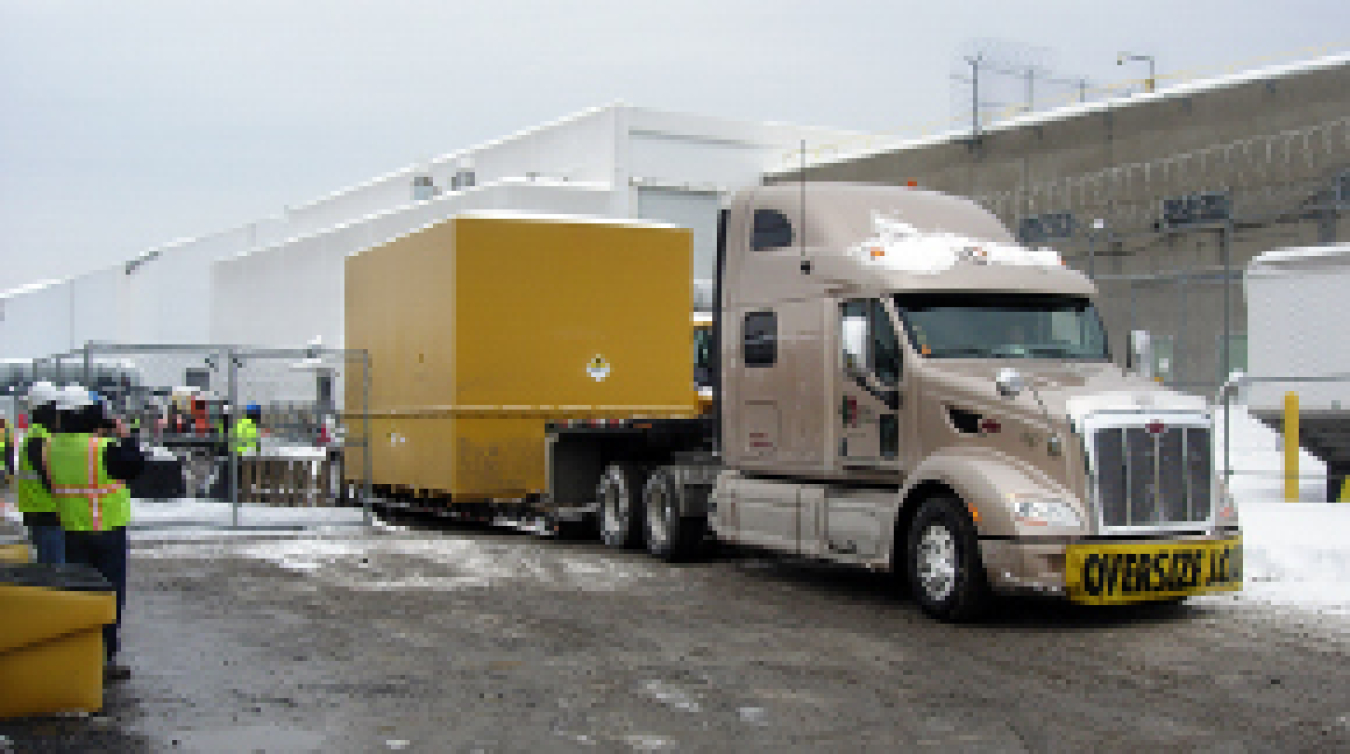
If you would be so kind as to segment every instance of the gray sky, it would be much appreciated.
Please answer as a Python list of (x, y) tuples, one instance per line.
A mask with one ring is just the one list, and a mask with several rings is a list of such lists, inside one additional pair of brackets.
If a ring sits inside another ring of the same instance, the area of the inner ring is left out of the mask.
[(1037, 56), (1057, 74), (1108, 83), (1145, 73), (1144, 63), (1116, 66), (1116, 52), (1127, 50), (1156, 56), (1159, 74), (1258, 66), (1267, 55), (1286, 61), (1313, 56), (1315, 47), (1350, 51), (1350, 4), (1342, 0), (1136, 0), (1132, 2), (961, 0), (920, 4), (903, 0), (442, 0), (0, 0), (0, 291), (47, 277), (64, 277), (117, 262), (160, 243), (232, 227), (428, 157), (464, 148), (580, 110), (617, 101), (660, 109), (874, 132), (907, 131), (954, 115), (952, 73), (977, 39), (996, 38), (1043, 51)]

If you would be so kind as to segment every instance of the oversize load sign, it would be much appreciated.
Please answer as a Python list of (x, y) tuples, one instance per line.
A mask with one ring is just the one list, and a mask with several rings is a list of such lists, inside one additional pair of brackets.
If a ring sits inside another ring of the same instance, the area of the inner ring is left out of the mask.
[(1216, 541), (1171, 542), (1163, 544), (1119, 544), (1069, 545), (1066, 555), (1066, 579), (1070, 600), (1090, 604), (1106, 604), (1164, 599), (1216, 591), (1240, 590), (1242, 583), (1241, 538)]

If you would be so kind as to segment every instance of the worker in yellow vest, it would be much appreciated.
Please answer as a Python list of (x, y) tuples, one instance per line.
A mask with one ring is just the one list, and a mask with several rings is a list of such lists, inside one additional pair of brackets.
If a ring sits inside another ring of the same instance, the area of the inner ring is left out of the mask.
[(36, 552), (38, 563), (56, 565), (65, 563), (65, 541), (56, 499), (51, 495), (49, 480), (45, 485), (39, 470), (43, 447), (52, 430), (56, 429), (56, 402), (59, 390), (51, 383), (43, 381), (32, 385), (27, 395), (29, 415), (29, 428), (19, 448), (16, 481), (17, 506)]
[[(101, 401), (95, 401), (88, 392), (74, 385), (62, 390), (57, 402), (60, 430), (49, 438), (43, 460), (66, 534), (66, 562), (94, 567), (114, 586), (117, 604), (117, 621), (104, 627), (104, 641), (107, 660), (104, 676), (108, 680), (121, 680), (130, 676), (130, 669), (117, 662), (121, 618), (126, 600), (126, 575), (128, 547), (126, 530), (131, 514), (131, 497), (124, 483), (138, 476), (145, 464), (145, 457), (123, 424), (109, 415)], [(106, 427), (118, 438), (99, 436)]]
[(6, 486), (12, 473), (12, 442), (10, 429), (5, 417), (0, 417), (0, 487)]

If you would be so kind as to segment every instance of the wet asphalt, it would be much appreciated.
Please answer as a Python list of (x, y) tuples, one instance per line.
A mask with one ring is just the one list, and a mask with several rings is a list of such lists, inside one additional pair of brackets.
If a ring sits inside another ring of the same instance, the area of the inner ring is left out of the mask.
[(408, 528), (240, 537), (140, 534), (133, 545), (124, 643), (134, 677), (105, 690), (106, 707), (95, 715), (0, 721), (0, 752), (895, 752), (1211, 752), (1350, 751), (1350, 628), (1347, 619), (1293, 612), (1227, 598), (1206, 598), (1177, 606), (1087, 608), (1046, 601), (1003, 601), (994, 617), (971, 627), (929, 621), (885, 576), (743, 552), (718, 552), (697, 563), (674, 566), (591, 543), (560, 541), (534, 534), (420, 522)]

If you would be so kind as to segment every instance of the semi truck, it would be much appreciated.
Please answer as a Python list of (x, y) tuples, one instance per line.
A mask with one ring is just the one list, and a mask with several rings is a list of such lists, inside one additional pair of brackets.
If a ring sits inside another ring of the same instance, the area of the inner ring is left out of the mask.
[[(1114, 364), (1091, 282), (1050, 251), (1019, 247), (997, 218), (970, 200), (916, 188), (807, 183), (748, 188), (731, 197), (719, 227), (710, 412), (699, 413), (695, 397), (682, 401), (664, 379), (673, 374), (688, 383), (688, 339), (663, 335), (666, 320), (689, 322), (685, 289), (673, 283), (674, 265), (652, 265), (634, 277), (629, 266), (651, 251), (607, 249), (600, 255), (616, 264), (596, 281), (610, 306), (573, 339), (613, 345), (579, 348), (567, 360), (586, 363), (593, 392), (570, 406), (521, 405), (532, 416), (515, 447), (539, 472), (532, 488), (510, 502), (565, 529), (592, 527), (612, 547), (639, 548), (671, 561), (696, 557), (710, 540), (894, 573), (926, 613), (941, 620), (964, 621), (983, 615), (997, 594), (1048, 594), (1090, 604), (1175, 600), (1241, 586), (1241, 536), (1236, 507), (1213, 469), (1213, 417), (1204, 399), (1169, 390)], [(388, 500), (454, 511), (501, 504), (487, 495), (407, 484), (426, 469), (384, 475), (377, 432), (375, 489)], [(647, 355), (681, 353), (650, 372), (651, 386), (616, 381), (631, 362), (618, 336), (651, 317)], [(590, 289), (554, 292), (526, 281), (526, 290), (557, 296), (555, 322), (587, 315), (573, 301), (602, 295)], [(349, 343), (371, 349), (374, 384), (392, 365), (379, 355), (380, 339), (355, 340), (349, 304)], [(427, 464), (463, 464), (464, 448), (434, 440)], [(551, 334), (523, 335), (503, 348), (528, 351)], [(670, 228), (628, 228), (634, 236), (669, 238)], [(505, 276), (492, 289), (511, 292), (523, 283)], [(539, 252), (504, 241), (502, 255)], [(546, 366), (533, 380), (542, 395), (551, 374)], [(460, 313), (476, 321), (483, 312), (461, 307)], [(349, 259), (349, 287), (358, 270)]]

